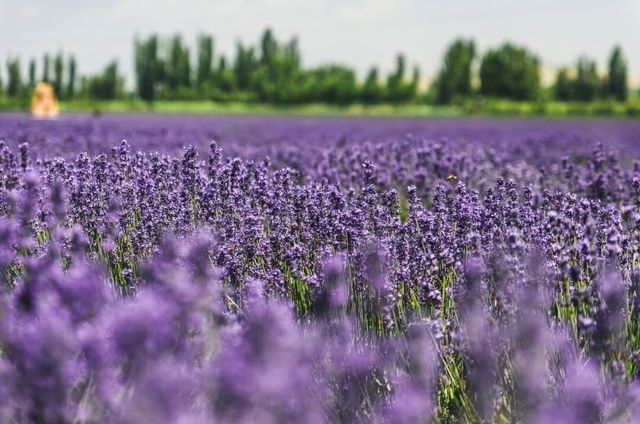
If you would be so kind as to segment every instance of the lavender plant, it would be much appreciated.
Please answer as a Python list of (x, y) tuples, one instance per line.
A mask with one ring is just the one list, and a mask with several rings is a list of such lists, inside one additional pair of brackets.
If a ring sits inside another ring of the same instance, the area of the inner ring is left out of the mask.
[[(274, 138), (256, 133), (257, 122), (244, 121), (255, 146), (237, 135), (224, 142), (201, 142), (202, 137), (225, 136), (193, 121), (158, 124), (146, 120), (34, 122), (2, 117), (0, 156), (0, 417), (6, 422), (390, 422), (635, 422), (639, 420), (640, 292), (640, 166), (632, 162), (637, 152), (622, 139), (607, 144), (593, 142), (583, 133), (579, 143), (524, 131), (521, 139), (508, 147), (504, 134), (476, 124), (487, 141), (468, 141), (464, 121), (453, 141), (397, 133), (402, 128), (419, 124), (370, 122), (369, 130), (350, 131), (341, 120), (322, 131), (292, 121), (273, 125)], [(295, 145), (286, 129), (291, 125), (300, 141)], [(192, 137), (195, 145), (175, 148)], [(132, 142), (110, 139), (117, 133)], [(543, 159), (535, 157), (548, 145)]]

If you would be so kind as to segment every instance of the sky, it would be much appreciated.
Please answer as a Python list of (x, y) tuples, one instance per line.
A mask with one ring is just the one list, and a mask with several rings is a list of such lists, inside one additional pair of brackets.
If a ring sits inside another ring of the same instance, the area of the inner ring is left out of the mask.
[(361, 78), (373, 64), (385, 72), (392, 70), (396, 53), (404, 52), (410, 65), (418, 65), (427, 80), (437, 73), (447, 44), (458, 36), (473, 37), (480, 53), (509, 40), (530, 48), (543, 61), (543, 79), (548, 83), (557, 67), (574, 64), (577, 57), (584, 54), (596, 60), (601, 71), (605, 70), (607, 58), (614, 44), (620, 44), (627, 58), (633, 85), (640, 85), (640, 0), (298, 0), (0, 0), (0, 75), (6, 75), (5, 62), (8, 56), (17, 55), (22, 58), (25, 73), (27, 58), (35, 57), (40, 65), (44, 53), (61, 51), (76, 55), (80, 74), (98, 72), (110, 61), (117, 58), (130, 87), (133, 81), (133, 38), (154, 33), (164, 36), (181, 33), (186, 43), (194, 47), (197, 34), (205, 32), (214, 35), (216, 52), (232, 54), (237, 41), (256, 45), (263, 30), (269, 25), (281, 41), (298, 36), (304, 66), (337, 63), (354, 67)]

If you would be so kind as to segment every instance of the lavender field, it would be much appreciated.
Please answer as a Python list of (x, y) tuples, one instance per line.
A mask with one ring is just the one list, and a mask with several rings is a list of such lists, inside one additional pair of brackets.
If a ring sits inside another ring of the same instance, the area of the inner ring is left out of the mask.
[(0, 115), (0, 418), (1, 422), (233, 423), (426, 423), (432, 422), (561, 423), (640, 422), (640, 120), (441, 120), (256, 117), (68, 116), (56, 121), (36, 121), (22, 115)]

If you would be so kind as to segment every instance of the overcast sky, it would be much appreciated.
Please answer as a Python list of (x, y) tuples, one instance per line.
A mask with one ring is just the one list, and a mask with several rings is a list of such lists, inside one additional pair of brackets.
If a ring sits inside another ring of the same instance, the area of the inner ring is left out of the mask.
[(279, 40), (298, 35), (305, 66), (333, 62), (354, 66), (361, 76), (374, 63), (385, 72), (392, 68), (396, 53), (404, 51), (410, 64), (418, 64), (425, 75), (430, 76), (437, 72), (446, 45), (457, 36), (473, 36), (481, 52), (506, 40), (524, 44), (538, 54), (547, 70), (573, 63), (579, 54), (587, 54), (597, 60), (600, 68), (604, 69), (609, 52), (615, 43), (622, 44), (634, 81), (637, 85), (640, 70), (640, 0), (401, 0), (48, 0), (0, 0), (0, 74), (7, 75), (4, 63), (8, 55), (18, 55), (23, 58), (23, 71), (26, 71), (26, 58), (36, 57), (39, 65), (44, 52), (65, 51), (76, 55), (81, 73), (98, 71), (110, 60), (117, 58), (131, 85), (134, 35), (145, 36), (153, 32), (166, 36), (180, 31), (187, 43), (194, 46), (197, 33), (204, 32), (214, 34), (217, 52), (232, 53), (237, 40), (255, 44), (266, 25), (272, 27)]

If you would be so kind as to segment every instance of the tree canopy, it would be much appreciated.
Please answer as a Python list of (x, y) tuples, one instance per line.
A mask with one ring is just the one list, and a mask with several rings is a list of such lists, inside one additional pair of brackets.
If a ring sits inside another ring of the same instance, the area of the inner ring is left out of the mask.
[(540, 88), (539, 59), (525, 48), (510, 43), (506, 43), (496, 49), (490, 50), (483, 56), (480, 67), (481, 94), (488, 96), (500, 97), (518, 100), (534, 100), (538, 96)]

